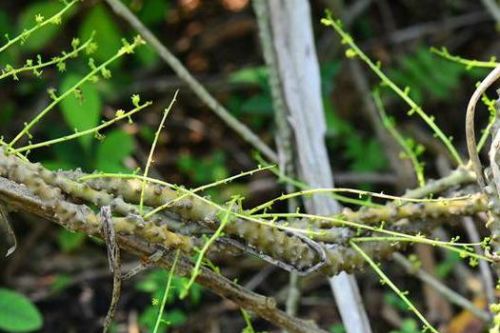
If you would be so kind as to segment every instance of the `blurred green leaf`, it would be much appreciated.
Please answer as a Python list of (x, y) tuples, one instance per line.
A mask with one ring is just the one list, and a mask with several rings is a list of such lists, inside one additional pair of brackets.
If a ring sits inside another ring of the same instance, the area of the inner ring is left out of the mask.
[(205, 184), (228, 177), (229, 173), (225, 165), (225, 153), (221, 150), (216, 150), (208, 157), (201, 159), (188, 153), (181, 154), (177, 160), (177, 165), (180, 171), (188, 175), (198, 184)]
[[(158, 331), (156, 332), (166, 332), (168, 327), (174, 326), (179, 326), (185, 323), (187, 319), (187, 315), (183, 311), (179, 309), (172, 309), (163, 313)], [(155, 306), (148, 306), (139, 317), (139, 322), (142, 326), (146, 327), (148, 332), (152, 332), (158, 315), (158, 311), (159, 307)]]
[(50, 170), (56, 171), (59, 170), (67, 170), (74, 169), (75, 165), (72, 163), (66, 161), (50, 160), (46, 160), (48, 161), (43, 161), (41, 162), (44, 167)]
[(399, 296), (392, 292), (387, 292), (385, 293), (384, 294), (384, 302), (389, 305), (403, 312), (409, 312), (408, 306)]
[[(12, 19), (7, 13), (7, 11), (0, 11), (0, 30), (2, 33), (0, 37), (0, 45), (2, 45), (8, 41), (4, 37), (7, 33), (10, 37), (15, 35), (14, 29), (16, 29), (11, 20)], [(12, 47), (7, 49), (0, 53), (0, 63), (2, 67), (9, 64), (15, 67), (19, 65), (17, 61), (20, 52), (19, 48)], [(1, 116), (2, 111), (0, 115)]]
[(5, 125), (11, 120), (15, 113), (15, 108), (13, 103), (8, 101), (4, 101), (6, 102), (1, 106), (0, 115), (0, 126)]
[[(86, 171), (93, 171), (93, 165), (89, 165), (88, 155), (79, 141), (73, 140), (60, 143), (52, 146), (50, 151), (52, 154), (51, 158), (47, 158), (45, 154), (40, 157), (44, 158), (43, 165), (51, 170), (66, 169), (74, 169), (79, 167)], [(49, 123), (51, 124), (44, 123), (44, 130), (49, 139), (54, 139), (65, 135), (68, 133), (67, 124), (63, 122), (59, 123)]]
[(267, 84), (268, 76), (268, 71), (266, 66), (261, 66), (257, 67), (251, 67), (242, 69), (234, 72), (229, 75), (229, 83), (246, 83), (263, 84), (261, 83)]
[(259, 94), (254, 96), (253, 96), (246, 100), (241, 106), (241, 111), (247, 113), (254, 115), (262, 115), (273, 116), (273, 110), (272, 101), (270, 95), (264, 94)]
[[(165, 270), (160, 269), (156, 269), (135, 284), (135, 288), (140, 291), (150, 294), (152, 298), (161, 299), (165, 288), (169, 273)], [(167, 299), (167, 304), (171, 304), (178, 296), (181, 290), (183, 290), (190, 279), (176, 276), (173, 276), (172, 281), (172, 287)], [(199, 304), (202, 294), (202, 287), (198, 284), (194, 283), (190, 288), (189, 293), (191, 304)]]
[(437, 265), (435, 269), (435, 273), (440, 279), (444, 279), (451, 273), (454, 268), (462, 259), (461, 259), (459, 254), (455, 252), (449, 252), (448, 254), (447, 252), (445, 259), (440, 261), (438, 265)]
[[(81, 25), (79, 35), (82, 40), (86, 40), (91, 37), (92, 33), (95, 32), (94, 40), (97, 44), (97, 49), (93, 55), (96, 60), (103, 62), (110, 58), (120, 49), (122, 45), (121, 41), (122, 37), (121, 33), (113, 18), (109, 13), (106, 7), (100, 4), (98, 5), (93, 5), (91, 10), (88, 12)], [(121, 59), (117, 59), (114, 64), (120, 63)]]
[(147, 44), (137, 49), (136, 50), (134, 54), (143, 66), (147, 67), (151, 67), (158, 63), (160, 59), (157, 53)]
[[(80, 131), (92, 128), (98, 125), (102, 106), (102, 104), (100, 96), (95, 85), (89, 82), (85, 82), (74, 94), (71, 94), (61, 101), (60, 105), (65, 121), (71, 129)], [(68, 74), (61, 84), (60, 91), (64, 92), (69, 89), (81, 79), (80, 77), (75, 74)], [(87, 152), (90, 150), (93, 137), (89, 134), (78, 139), (79, 141)]]
[(181, 325), (185, 323), (187, 319), (187, 317), (185, 313), (179, 309), (173, 309), (169, 311), (164, 313), (162, 318), (162, 322), (167, 324), (169, 326), (177, 326)]
[(55, 278), (50, 287), (52, 292), (57, 293), (61, 292), (65, 289), (71, 284), (72, 280), (71, 276), (66, 274), (57, 274)]
[(150, 26), (155, 24), (160, 23), (165, 20), (166, 17), (170, 8), (170, 3), (165, 0), (145, 0), (141, 9), (138, 14), (139, 19), (145, 24)]
[[(13, 31), (13, 27), (9, 16), (6, 11), (0, 11), (0, 32), (1, 30), (3, 34), (9, 34), (9, 36), (12, 36)], [(7, 41), (5, 39), (3, 35), (2, 37), (2, 41), (0, 44), (2, 44)]]
[(11, 332), (29, 332), (41, 329), (43, 324), (43, 319), (37, 307), (27, 298), (23, 295), (11, 290), (3, 288), (0, 288), (0, 329)]
[(354, 128), (345, 120), (339, 117), (338, 116), (336, 111), (330, 98), (324, 98), (323, 101), (325, 115), (325, 119), (327, 127), (327, 134), (326, 132), (327, 137), (338, 137), (346, 135), (350, 135), (354, 132)]
[[(139, 319), (139, 323), (141, 326), (146, 328), (145, 332), (153, 332), (158, 314), (158, 307), (154, 306), (149, 306), (140, 314)], [(164, 325), (160, 324), (160, 325), (157, 332), (159, 333), (163, 333), (167, 331), (167, 329), (166, 325)]]
[(85, 233), (81, 233), (73, 232), (63, 229), (58, 232), (57, 241), (59, 246), (62, 251), (68, 253), (80, 248), (87, 238)]
[(128, 134), (121, 130), (114, 130), (107, 134), (104, 140), (97, 146), (96, 169), (105, 172), (125, 172), (129, 170), (123, 166), (123, 162), (125, 158), (129, 156), (134, 150), (134, 139)]
[(410, 318), (406, 318), (408, 319), (404, 319), (399, 330), (394, 330), (389, 333), (418, 333), (422, 332), (419, 327), (419, 326), (415, 320)]
[(341, 67), (339, 61), (331, 61), (324, 64), (322, 64), (320, 70), (321, 78), (322, 93), (325, 97), (332, 93), (334, 87), (335, 77), (339, 71)]
[[(21, 13), (19, 21), (19, 31), (23, 31), (25, 29), (29, 29), (36, 25), (35, 19), (36, 15), (42, 15), (46, 20), (65, 7), (60, 2), (51, 0), (49, 1), (41, 1), (32, 3)], [(39, 29), (30, 35), (26, 43), (23, 44), (23, 47), (28, 50), (33, 51), (39, 50), (43, 48), (62, 30), (61, 25), (47, 24), (41, 29)], [(74, 7), (67, 11), (63, 18), (63, 23), (65, 18), (69, 17), (73, 13), (75, 8)]]
[(364, 138), (358, 135), (352, 135), (347, 141), (346, 139), (345, 156), (351, 161), (350, 166), (350, 170), (359, 172), (370, 171), (376, 171), (383, 170), (387, 165), (387, 160), (381, 145), (375, 138)]
[(431, 99), (440, 101), (449, 98), (458, 87), (463, 76), (474, 77), (479, 72), (474, 70), (468, 71), (466, 67), (460, 64), (446, 60), (438, 56), (432, 54), (427, 47), (418, 47), (415, 51), (398, 58), (398, 65), (388, 69), (387, 74), (396, 84), (403, 88), (407, 86), (410, 88), (410, 97), (420, 104)]
[(329, 331), (332, 333), (345, 333), (346, 331), (344, 326), (342, 326), (344, 325), (340, 323), (338, 324), (334, 324), (329, 327)]
[(155, 130), (153, 130), (150, 126), (142, 125), (139, 130), (139, 134), (140, 138), (144, 140), (150, 145), (153, 143), (155, 136)]

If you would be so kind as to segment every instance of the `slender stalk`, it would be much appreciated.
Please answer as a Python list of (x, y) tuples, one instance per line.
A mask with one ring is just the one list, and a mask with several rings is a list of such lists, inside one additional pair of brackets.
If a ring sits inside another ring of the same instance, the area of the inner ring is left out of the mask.
[(55, 64), (61, 63), (67, 60), (67, 59), (76, 57), (81, 51), (88, 47), (91, 42), (92, 42), (92, 38), (89, 38), (85, 43), (74, 49), (70, 53), (63, 52), (62, 56), (53, 57), (52, 60), (45, 62), (40, 62), (35, 65), (30, 65), (28, 61), (23, 67), (10, 69), (10, 70), (6, 69), (1, 71), (3, 72), (0, 75), (0, 80), (4, 79), (11, 76), (17, 81), (17, 75), (24, 72), (31, 71), (38, 73), (40, 69), (51, 66)]
[(411, 107), (410, 113), (416, 112), (433, 131), (436, 135), (443, 143), (447, 148), (459, 166), (464, 164), (462, 159), (455, 148), (452, 144), (450, 138), (447, 137), (436, 124), (433, 117), (426, 114), (421, 107), (410, 98), (407, 91), (404, 91), (400, 88), (391, 80), (387, 77), (378, 64), (373, 63), (371, 59), (357, 46), (350, 35), (344, 31), (338, 22), (334, 20), (330, 13), (328, 12), (325, 18), (321, 21), (324, 25), (332, 27), (342, 38), (342, 43), (346, 44), (351, 48), (345, 53), (349, 56), (353, 57), (357, 55), (362, 61), (366, 63), (375, 74), (382, 80), (383, 84), (388, 86), (392, 90), (404, 101)]
[(134, 114), (144, 109), (152, 104), (152, 102), (146, 102), (138, 107), (137, 107), (130, 111), (116, 117), (98, 126), (93, 128), (55, 139), (33, 144), (28, 145), (20, 148), (14, 149), (15, 152), (20, 153), (43, 147), (46, 147), (55, 144), (71, 140), (87, 135), (96, 133), (105, 128), (110, 126), (115, 123), (125, 118), (129, 118)]
[(161, 322), (164, 310), (168, 297), (170, 290), (171, 285), (179, 256), (180, 250), (177, 250), (170, 270), (169, 271), (169, 275), (164, 293), (162, 299), (153, 331), (153, 333), (157, 333)]
[(439, 333), (427, 320), (421, 313), (406, 296), (404, 292), (403, 292), (392, 282), (378, 265), (354, 242), (350, 242), (351, 246), (367, 261), (372, 268), (381, 278), (384, 284), (387, 284), (405, 303), (408, 307), (432, 333)]
[[(164, 113), (157, 130), (152, 144), (150, 150), (145, 169), (144, 174), (145, 178), (148, 176), (150, 167), (153, 160), (153, 156), (161, 131), (163, 128), (167, 117), (177, 98), (178, 90), (176, 90), (172, 99), (168, 107), (164, 111)], [(142, 180), (141, 193), (139, 207), (139, 211), (140, 215), (143, 215), (144, 203), (144, 195), (146, 184), (146, 180)]]

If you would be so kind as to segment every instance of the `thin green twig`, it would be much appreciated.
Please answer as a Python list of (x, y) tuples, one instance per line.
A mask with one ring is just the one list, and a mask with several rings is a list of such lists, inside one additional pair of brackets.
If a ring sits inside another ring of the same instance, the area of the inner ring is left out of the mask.
[(99, 66), (93, 68), (91, 71), (75, 84), (59, 96), (55, 96), (52, 102), (24, 127), (12, 141), (8, 145), (9, 149), (12, 149), (14, 144), (30, 131), (31, 128), (36, 124), (49, 112), (61, 101), (66, 97), (72, 93), (77, 89), (83, 84), (93, 78), (96, 74), (101, 72), (105, 70), (107, 66), (119, 58), (125, 55), (133, 52), (136, 47), (145, 43), (138, 35), (131, 44), (126, 44), (118, 50), (116, 54), (106, 61)]
[(213, 243), (218, 238), (222, 235), (223, 230), (226, 224), (230, 222), (230, 214), (235, 203), (240, 199), (236, 197), (229, 202), (229, 209), (225, 211), (220, 223), (219, 227), (217, 229), (213, 234), (207, 241), (202, 248), (199, 253), (189, 281), (181, 293), (180, 296), (181, 299), (186, 297), (189, 290), (192, 285), (196, 279), (200, 271), (200, 268), (204, 257), (209, 248)]
[[(176, 90), (172, 99), (168, 107), (164, 111), (164, 113), (155, 135), (153, 142), (151, 146), (144, 173), (144, 176), (147, 177), (148, 176), (150, 167), (153, 160), (153, 156), (161, 131), (163, 128), (167, 117), (176, 100), (179, 90)], [(146, 180), (142, 180), (141, 193), (140, 199), (139, 208), (140, 215), (143, 215), (144, 194), (146, 186)]]
[[(44, 21), (43, 17), (38, 16), (37, 19), (37, 24), (33, 27), (29, 29), (25, 30), (15, 38), (11, 39), (4, 45), (0, 49), (0, 53), (19, 41), (23, 41), (31, 35), (32, 33), (50, 23), (55, 24), (59, 24), (61, 20), (62, 15), (66, 12), (75, 4), (80, 0), (73, 0), (67, 4), (64, 8), (57, 13), (51, 17), (45, 20)], [(39, 17), (41, 18), (41, 21), (38, 21)]]
[(173, 279), (174, 274), (180, 250), (178, 249), (177, 249), (174, 260), (170, 269), (166, 287), (164, 292), (158, 313), (153, 331), (153, 333), (157, 333), (159, 329), (160, 323), (161, 323), (164, 310), (168, 297), (170, 291), (172, 279)]
[(431, 47), (430, 51), (435, 54), (447, 60), (464, 65), (468, 70), (474, 68), (494, 68), (500, 64), (500, 63), (496, 62), (496, 57), (491, 57), (490, 61), (480, 61), (472, 59), (468, 59), (457, 56), (452, 55), (448, 52), (447, 48), (443, 47), (439, 49)]
[(117, 111), (117, 116), (109, 121), (105, 122), (100, 125), (93, 128), (89, 129), (69, 135), (60, 137), (59, 138), (42, 142), (28, 145), (17, 149), (11, 149), (15, 152), (20, 153), (43, 147), (46, 147), (51, 145), (78, 138), (87, 135), (96, 133), (105, 128), (125, 118), (130, 118), (134, 114), (153, 104), (149, 101), (125, 113), (118, 113)]
[(57, 64), (64, 63), (65, 60), (76, 57), (80, 52), (88, 47), (94, 38), (90, 37), (86, 42), (75, 48), (70, 52), (63, 52), (62, 56), (58, 56), (54, 57), (50, 61), (44, 62), (39, 61), (35, 66), (32, 60), (27, 60), (26, 64), (22, 67), (18, 68), (12, 68), (6, 67), (0, 75), (0, 80), (4, 79), (11, 76), (17, 81), (17, 75), (24, 72), (31, 71), (38, 74), (40, 69), (51, 66)]
[(371, 59), (358, 47), (351, 36), (341, 28), (341, 23), (333, 19), (331, 12), (327, 10), (326, 15), (327, 16), (320, 21), (326, 26), (331, 26), (342, 38), (342, 43), (346, 44), (350, 47), (346, 52), (346, 56), (351, 58), (357, 56), (370, 67), (370, 68), (381, 80), (384, 85), (386, 85), (405, 101), (411, 108), (409, 112), (410, 116), (414, 112), (418, 114), (433, 131), (436, 135), (443, 143), (447, 148), (455, 160), (458, 165), (464, 165), (463, 161), (456, 149), (451, 142), (450, 138), (447, 137), (436, 124), (433, 117), (427, 115), (419, 105), (409, 97), (407, 90), (403, 90), (400, 88), (390, 79), (386, 75), (380, 68), (380, 65), (373, 63)]
[(383, 282), (389, 286), (406, 304), (411, 311), (419, 318), (426, 328), (435, 333), (439, 333), (427, 320), (408, 298), (406, 297), (406, 293), (401, 291), (387, 276), (380, 268), (359, 246), (354, 243), (356, 242), (351, 241), (350, 244), (369, 264), (375, 272), (379, 275)]

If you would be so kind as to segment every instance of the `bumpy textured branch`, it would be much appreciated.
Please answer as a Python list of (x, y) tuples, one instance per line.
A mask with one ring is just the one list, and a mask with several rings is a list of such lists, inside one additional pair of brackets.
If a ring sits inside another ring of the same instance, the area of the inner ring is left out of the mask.
[[(94, 233), (99, 224), (94, 212), (86, 206), (65, 201), (67, 197), (73, 200), (83, 201), (99, 207), (110, 204), (114, 212), (122, 216), (114, 218), (116, 233), (135, 234), (152, 243), (158, 244), (168, 249), (179, 248), (187, 254), (192, 250), (193, 236), (172, 232), (169, 221), (173, 218), (185, 223), (196, 223), (208, 229), (216, 230), (218, 226), (218, 210), (204, 201), (193, 197), (187, 198), (179, 203), (171, 206), (168, 211), (170, 218), (162, 214), (145, 221), (137, 212), (136, 204), (140, 202), (141, 181), (130, 179), (104, 179), (89, 182), (89, 184), (80, 183), (60, 173), (51, 172), (40, 165), (22, 161), (13, 155), (6, 155), (0, 150), (0, 175), (25, 185), (33, 194), (48, 202), (51, 207), (55, 209), (56, 218), (64, 220), (68, 226), (76, 226), (88, 233)], [(294, 269), (305, 274), (325, 262), (324, 250), (317, 244), (297, 233), (283, 230), (273, 225), (253, 223), (236, 217), (224, 230), (225, 234), (231, 238), (230, 244), (258, 254), (263, 258), (286, 269)], [(145, 187), (144, 202), (149, 207), (159, 207), (178, 198), (180, 193), (159, 185), (149, 185)]]
[[(303, 332), (326, 333), (313, 324), (288, 315), (277, 308), (274, 299), (262, 296), (247, 290), (218, 274), (202, 267), (200, 274), (197, 277), (197, 282), (223, 297), (231, 300), (243, 308), (254, 312), (261, 317), (291, 332)], [(84, 232), (92, 236), (101, 237), (99, 225), (93, 225), (83, 228), (83, 223), (69, 224), (67, 219), (57, 217), (56, 208), (53, 204), (36, 197), (27, 187), (0, 176), (0, 200), (8, 205), (11, 209), (26, 212), (59, 224), (67, 229)], [(149, 258), (156, 250), (155, 244), (150, 244), (134, 235), (119, 235), (118, 240), (119, 246), (123, 249), (142, 258)], [(190, 275), (193, 267), (188, 257), (182, 255), (176, 266), (176, 274), (183, 276)], [(174, 259), (172, 251), (160, 259), (156, 265), (170, 270)], [(61, 201), (61, 205), (68, 205), (68, 201)], [(89, 219), (91, 222), (95, 216), (91, 215)], [(80, 206), (76, 205), (79, 211)]]
[[(197, 225), (206, 231), (215, 230), (218, 226), (218, 208), (199, 198), (189, 196), (171, 205), (164, 213), (155, 215), (146, 221), (137, 214), (137, 205), (140, 201), (141, 181), (134, 179), (119, 179), (113, 178), (92, 180), (87, 183), (80, 183), (75, 180), (83, 174), (75, 173), (51, 172), (40, 165), (22, 161), (13, 155), (6, 155), (0, 150), (0, 175), (26, 187), (32, 193), (44, 201), (44, 205), (54, 210), (55, 217), (68, 228), (85, 232), (89, 234), (98, 234), (100, 225), (96, 214), (85, 203), (100, 207), (104, 205), (110, 205), (116, 215), (113, 219), (117, 233), (126, 234), (133, 234), (149, 242), (170, 249), (179, 248), (186, 253), (190, 253), (197, 239), (191, 234), (189, 228), (180, 228), (179, 225)], [(309, 272), (311, 267), (316, 269), (324, 260), (324, 252), (329, 252), (328, 273), (335, 274), (342, 270), (352, 270), (358, 266), (350, 262), (350, 250), (347, 246), (349, 238), (336, 232), (339, 223), (328, 220), (297, 221), (292, 226), (298, 228), (315, 231), (323, 231), (322, 235), (308, 237), (278, 228), (279, 223), (273, 225), (256, 223), (236, 217), (225, 229), (225, 235), (232, 240), (225, 244), (235, 245), (241, 249), (252, 252), (273, 263), (286, 269), (291, 267), (301, 272)], [(348, 210), (337, 216), (339, 219), (367, 224), (375, 224), (385, 221), (389, 228), (402, 232), (409, 230), (407, 225), (398, 223), (391, 226), (391, 221), (412, 220), (424, 220), (433, 221), (452, 216), (471, 215), (488, 208), (484, 195), (476, 194), (465, 199), (452, 201), (440, 201), (420, 203), (408, 203), (398, 206), (391, 204), (378, 208), (361, 209), (355, 212)], [(150, 209), (162, 206), (179, 198), (182, 193), (157, 184), (150, 184), (145, 187), (144, 202)], [(365, 245), (367, 253), (382, 254), (393, 252), (383, 244)], [(460, 170), (461, 178), (452, 173), (449, 178), (459, 182), (470, 182), (466, 172)], [(314, 240), (329, 243), (320, 247)], [(452, 185), (451, 181), (445, 182), (446, 178), (440, 182)], [(434, 188), (437, 182), (427, 185)]]
[[(218, 209), (200, 198), (188, 195), (182, 200), (177, 200), (184, 192), (153, 184), (146, 186), (144, 202), (149, 211), (175, 200), (175, 204), (146, 220), (137, 214), (137, 205), (140, 200), (141, 181), (130, 179), (101, 179), (83, 183), (76, 181), (82, 174), (78, 172), (51, 172), (40, 165), (27, 162), (12, 155), (7, 155), (0, 148), (0, 201), (12, 210), (21, 210), (57, 223), (70, 230), (82, 232), (95, 237), (101, 237), (102, 225), (93, 207), (111, 206), (115, 215), (112, 219), (113, 226), (118, 236), (120, 247), (146, 257), (154, 252), (157, 247), (183, 250), (184, 265), (189, 265), (188, 255), (192, 253), (193, 246), (199, 239), (186, 228), (178, 227), (183, 224), (197, 226), (193, 231), (212, 232), (219, 226)], [(325, 220), (297, 221), (290, 226), (322, 231), (331, 236), (327, 239), (309, 237), (279, 229), (274, 225), (260, 224), (235, 217), (224, 231), (230, 245), (239, 244), (238, 248), (254, 253), (275, 264), (284, 263), (302, 271), (326, 261), (320, 272), (330, 275), (343, 271), (352, 271), (362, 266), (363, 260), (358, 253), (348, 246), (347, 238), (328, 234), (337, 226)], [(476, 193), (466, 199), (444, 202), (408, 203), (398, 207), (391, 205), (352, 212), (347, 210), (337, 217), (346, 220), (374, 224), (386, 221), (388, 230), (411, 233), (426, 232), (447, 218), (456, 215), (469, 215), (488, 209), (485, 197)], [(223, 296), (231, 299), (240, 305), (294, 332), (319, 331), (302, 322), (285, 315), (255, 295), (245, 291), (216, 274), (204, 269), (198, 281)], [(386, 242), (367, 242), (361, 244), (364, 251), (374, 258), (386, 257), (400, 247)], [(470, 178), (450, 174), (450, 180), (442, 180), (448, 187), (471, 182)], [(162, 261), (161, 265), (167, 266), (173, 261)], [(285, 321), (290, 321), (292, 327), (286, 325)], [(410, 224), (403, 222), (414, 219)], [(447, 186), (440, 186), (441, 191)], [(190, 269), (183, 271), (188, 274)]]

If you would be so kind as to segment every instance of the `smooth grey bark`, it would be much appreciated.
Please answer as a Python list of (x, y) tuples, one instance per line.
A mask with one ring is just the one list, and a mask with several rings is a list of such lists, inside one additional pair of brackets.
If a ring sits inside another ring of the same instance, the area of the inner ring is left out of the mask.
[[(287, 119), (293, 131), (296, 157), (297, 169), (300, 177), (311, 187), (334, 187), (333, 178), (325, 143), (326, 126), (322, 101), (319, 67), (313, 37), (309, 3), (307, 0), (253, 0), (264, 1), (268, 6), (273, 45), (274, 63), (268, 65), (275, 66), (279, 79), (279, 86), (274, 85), (271, 89), (278, 89), (287, 113)], [(371, 332), (367, 315), (361, 301), (359, 290), (354, 276), (343, 273), (329, 279), (345, 328), (350, 333), (367, 333)], [(315, 195), (305, 203), (308, 212), (320, 215), (332, 215), (340, 212), (341, 208), (340, 204), (327, 195)], [(345, 233), (349, 231), (340, 229)]]

